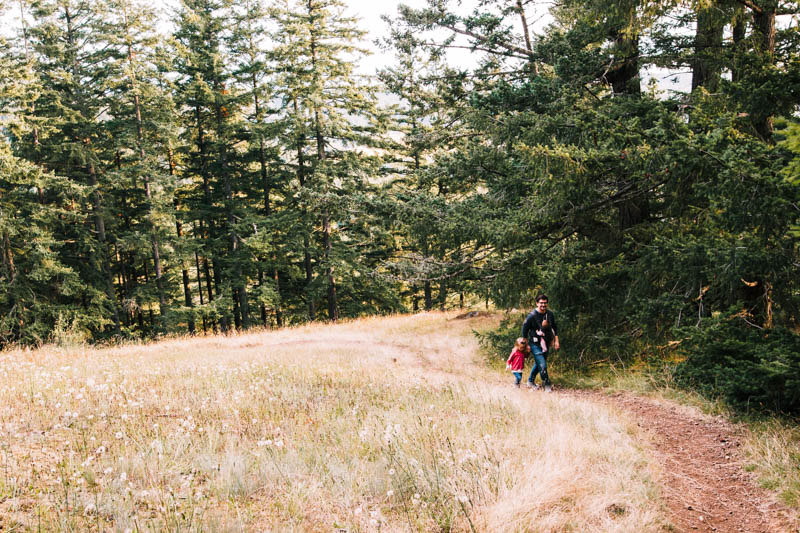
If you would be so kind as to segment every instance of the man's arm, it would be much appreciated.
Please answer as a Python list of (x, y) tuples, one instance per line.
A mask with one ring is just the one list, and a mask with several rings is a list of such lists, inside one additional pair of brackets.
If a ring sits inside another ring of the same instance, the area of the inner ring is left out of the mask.
[(530, 330), (531, 326), (531, 322), (533, 321), (533, 315), (531, 312), (526, 318), (523, 324), (522, 329), (522, 337), (526, 339), (529, 339), (528, 334)]
[(553, 346), (555, 350), (559, 350), (560, 348), (560, 344), (557, 330), (557, 326), (554, 314), (552, 314), (551, 317), (551, 325), (554, 337), (553, 344)]

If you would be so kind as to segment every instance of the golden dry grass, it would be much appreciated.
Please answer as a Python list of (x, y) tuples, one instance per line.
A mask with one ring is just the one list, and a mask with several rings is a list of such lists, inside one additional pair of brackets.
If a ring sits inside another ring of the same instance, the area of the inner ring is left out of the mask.
[(664, 522), (652, 463), (630, 426), (602, 407), (553, 394), (534, 393), (512, 387), (508, 377), (480, 365), (473, 330), (495, 326), (496, 319), (483, 317), (455, 321), (454, 314), (428, 313), (254, 333), (232, 337), (190, 338), (104, 349), (78, 348), (4, 352), (0, 362), (0, 531), (100, 531), (559, 531), (638, 532), (659, 531)]

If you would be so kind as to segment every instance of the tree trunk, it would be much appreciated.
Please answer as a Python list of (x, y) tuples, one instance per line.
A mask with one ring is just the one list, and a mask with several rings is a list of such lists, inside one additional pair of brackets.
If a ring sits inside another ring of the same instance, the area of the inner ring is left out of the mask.
[(94, 163), (90, 162), (88, 168), (90, 179), (90, 184), (93, 190), (92, 195), (92, 200), (95, 222), (95, 226), (100, 244), (100, 266), (105, 279), (106, 288), (106, 292), (111, 308), (115, 331), (116, 335), (121, 335), (120, 320), (113, 283), (112, 273), (110, 271), (107, 254), (105, 227), (102, 215), (102, 203), (98, 189), (98, 182)]
[[(190, 285), (190, 281), (188, 271), (185, 264), (185, 258), (181, 257), (182, 277), (182, 281), (184, 292), (185, 306), (190, 309), (188, 320), (188, 330), (190, 334), (195, 334), (195, 329), (194, 314), (192, 310), (194, 306)], [(177, 197), (175, 197), (173, 203), (175, 213), (176, 235), (180, 241), (182, 238), (182, 225), (178, 214), (179, 210)], [(168, 152), (169, 175), (174, 178), (174, 161), (171, 147)]]
[[(149, 171), (145, 170), (143, 174), (144, 186), (147, 205), (147, 215), (153, 257), (160, 312), (162, 321), (166, 315), (166, 303), (164, 291), (158, 236), (153, 218), (152, 198)], [(136, 126), (136, 136), (140, 160), (140, 164), (144, 166), (146, 158), (144, 149), (143, 126), (140, 99), (137, 88), (136, 72), (133, 57), (132, 44), (130, 38), (130, 31), (126, 6), (124, 2), (122, 3), (123, 19), (127, 49), (127, 57), (129, 68), (129, 79), (133, 95), (134, 111)]]
[[(196, 104), (195, 108), (196, 124), (198, 131), (198, 148), (201, 160), (201, 173), (203, 181), (204, 199), (209, 213), (212, 212), (213, 204), (211, 196), (210, 183), (210, 179), (208, 169), (208, 155), (206, 146), (200, 106)], [(214, 233), (215, 226), (213, 217), (209, 214), (208, 227), (205, 233), (206, 246), (209, 248), (212, 264), (216, 266), (216, 254), (210, 241)], [(207, 283), (209, 304), (214, 300), (214, 293), (212, 290), (212, 281), (208, 259), (205, 255), (203, 261)], [(220, 323), (223, 332), (227, 332), (227, 316), (223, 313)], [(216, 268), (214, 268), (214, 282), (217, 288), (216, 292), (219, 296), (219, 274)], [(216, 321), (213, 321), (214, 330), (216, 333)]]
[(720, 62), (715, 58), (719, 56), (722, 48), (724, 21), (720, 15), (720, 6), (713, 4), (708, 7), (699, 9), (697, 16), (697, 21), (694, 56), (692, 60), (692, 91), (702, 86), (710, 92), (716, 92), (718, 88), (721, 74)]
[[(270, 198), (271, 190), (271, 184), (267, 167), (265, 149), (263, 136), (259, 135), (259, 160), (262, 183), (264, 191), (264, 213), (265, 217), (270, 217), (271, 213), (271, 202)], [(279, 272), (276, 265), (278, 259), (273, 254), (273, 265), (272, 274), (275, 281), (275, 289), (277, 296), (277, 301), (274, 305), (275, 309), (276, 325), (280, 328), (282, 320), (280, 307), (281, 303), (280, 283)], [(256, 120), (259, 121), (261, 117), (260, 103), (258, 98), (256, 77), (254, 72), (251, 77)], [(262, 303), (262, 320), (267, 327), (266, 316), (266, 309)]]
[[(195, 250), (194, 254), (195, 260), (197, 281), (198, 287), (198, 291), (200, 302), (201, 307), (204, 307), (203, 286), (202, 288), (201, 271), (200, 262), (198, 253)], [(203, 325), (203, 331), (206, 335), (207, 329), (206, 314), (204, 311), (202, 315)]]
[(744, 42), (746, 37), (747, 21), (746, 13), (743, 9), (739, 8), (736, 12), (733, 23), (732, 32), (732, 38), (734, 50), (734, 55), (731, 67), (731, 78), (733, 82), (737, 82), (741, 80), (742, 76), (742, 69), (741, 64), (742, 60), (741, 55), (744, 50)]
[(432, 310), (432, 289), (431, 282), (426, 280), (424, 283), (424, 303), (426, 312)]
[[(334, 268), (332, 262), (332, 247), (330, 214), (326, 205), (323, 209), (323, 245), (326, 268), (328, 316), (334, 322), (338, 320), (338, 309)], [(317, 148), (318, 166), (322, 166), (326, 158), (322, 121), (319, 107), (314, 103), (314, 124)], [(319, 85), (319, 75), (317, 61), (317, 37), (312, 30), (310, 45), (312, 75), (316, 85)], [(315, 8), (310, 0), (307, 3), (308, 14), (312, 16)], [(328, 191), (327, 180), (324, 189)]]
[[(775, 6), (768, 2), (763, 2), (764, 6), (753, 14), (754, 31), (756, 39), (756, 48), (759, 53), (766, 57), (764, 63), (774, 63), (775, 40), (776, 36), (775, 17)], [(764, 112), (754, 116), (754, 126), (759, 136), (766, 142), (770, 144), (774, 144), (772, 136), (774, 127), (773, 124), (773, 115)]]
[[(530, 37), (529, 29), (523, 5), (522, 0), (517, 0), (516, 2), (517, 10), (520, 16), (527, 53), (528, 52), (531, 56), (533, 53), (532, 45)], [(538, 64), (530, 58), (529, 64), (532, 74), (537, 75), (538, 73)]]
[[(610, 35), (614, 40), (615, 57), (620, 58), (616, 63), (606, 74), (606, 78), (611, 85), (614, 95), (626, 95), (638, 98), (641, 94), (641, 88), (639, 66), (639, 35), (630, 35), (620, 28)], [(650, 216), (649, 201), (646, 196), (639, 196), (635, 194), (619, 203), (618, 208), (619, 225), (622, 232), (646, 220)], [(618, 190), (629, 188), (630, 184), (623, 178), (619, 178), (617, 184)]]
[[(234, 301), (234, 320), (237, 328), (248, 329), (248, 313), (246, 293), (246, 284), (244, 283), (240, 260), (237, 256), (239, 248), (239, 237), (235, 228), (235, 223), (231, 177), (227, 167), (227, 151), (225, 129), (222, 107), (221, 96), (218, 96), (215, 103), (215, 111), (217, 123), (217, 134), (219, 145), (219, 159), (220, 171), (223, 177), (223, 184), (225, 195), (225, 201), (226, 221), (229, 238), (230, 250), (230, 258), (234, 265), (234, 279), (232, 285), (232, 293)], [(221, 88), (217, 86), (217, 92), (221, 95)]]
[[(222, 298), (222, 290), (221, 273), (218, 261), (216, 258), (212, 258), (211, 264), (211, 268), (213, 276), (214, 293), (217, 298), (218, 299)], [(229, 315), (226, 309), (222, 314), (220, 322), (220, 326), (223, 333), (228, 333), (230, 325), (229, 324)]]
[(613, 94), (640, 95), (641, 89), (639, 66), (639, 39), (638, 35), (632, 36), (628, 35), (620, 30), (614, 37), (614, 44), (615, 56), (620, 57), (615, 63), (605, 74), (605, 78), (612, 86)]
[[(309, 320), (315, 320), (316, 306), (311, 290), (311, 285), (313, 278), (313, 274), (310, 253), (310, 242), (308, 234), (304, 234), (303, 239), (303, 258), (308, 304)], [(301, 188), (305, 186), (305, 165), (302, 139), (298, 139), (297, 149), (298, 167), (298, 180)], [(293, 103), (295, 113), (298, 113), (298, 105), (295, 99)], [(302, 211), (303, 220), (307, 217), (307, 213), (304, 207)]]

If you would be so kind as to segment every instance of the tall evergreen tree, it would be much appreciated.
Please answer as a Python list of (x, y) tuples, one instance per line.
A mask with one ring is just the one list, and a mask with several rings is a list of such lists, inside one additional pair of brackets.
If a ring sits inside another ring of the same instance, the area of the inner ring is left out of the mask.
[[(293, 153), (299, 188), (299, 215), (310, 236), (304, 236), (304, 263), (309, 318), (315, 319), (320, 286), (324, 286), (328, 320), (338, 320), (341, 296), (339, 279), (348, 284), (348, 292), (352, 293), (359, 281), (351, 278), (352, 272), (359, 272), (358, 258), (348, 251), (356, 230), (361, 231), (354, 222), (350, 196), (367, 192), (371, 187), (367, 178), (378, 161), (365, 150), (379, 143), (380, 116), (376, 108), (375, 89), (354, 73), (356, 55), (364, 53), (355, 44), (364, 34), (356, 27), (356, 20), (345, 15), (345, 4), (339, 0), (303, 0), (276, 4), (271, 11), (278, 28), (274, 37), (276, 46), (271, 59), (284, 67), (277, 83), (276, 94), (287, 111), (284, 122), (285, 154)], [(313, 275), (313, 264), (321, 271), (321, 284)]]
[(248, 0), (234, 9), (234, 22), (230, 43), (232, 58), (235, 63), (234, 76), (238, 85), (244, 110), (241, 120), (241, 127), (248, 146), (241, 155), (243, 162), (243, 182), (247, 189), (248, 215), (241, 221), (244, 225), (257, 228), (245, 243), (256, 264), (258, 284), (253, 295), (259, 302), (262, 325), (268, 325), (267, 308), (271, 309), (274, 314), (274, 323), (278, 326), (282, 325), (281, 271), (287, 269), (287, 263), (279, 258), (283, 256), (282, 227), (278, 217), (285, 186), (280, 167), (276, 123), (278, 110), (272, 109), (272, 88), (273, 68), (267, 57), (269, 43), (265, 42), (267, 33), (268, 13), (261, 0)]
[[(152, 266), (162, 328), (166, 327), (167, 309), (174, 290), (165, 271), (163, 256), (164, 250), (169, 248), (169, 236), (175, 234), (172, 223), (174, 207), (171, 196), (174, 177), (169, 174), (169, 150), (175, 134), (174, 106), (158, 68), (157, 54), (160, 38), (156, 30), (155, 11), (129, 0), (111, 0), (109, 4), (109, 18), (118, 31), (108, 35), (108, 46), (116, 51), (116, 59), (111, 65), (112, 72), (110, 113), (113, 118), (110, 124), (115, 144), (117, 181), (130, 184), (119, 203), (130, 203), (130, 209), (141, 212), (141, 226), (129, 224), (125, 230), (134, 232), (126, 239), (134, 249), (134, 255), (152, 259)], [(135, 251), (136, 242), (149, 241), (150, 253)]]
[(32, 55), (27, 42), (27, 35), (23, 35), (17, 47), (0, 37), (0, 105), (5, 111), (0, 123), (0, 259), (0, 347), (16, 342), (37, 344), (54, 339), (54, 330), (84, 340), (88, 337), (94, 317), (82, 310), (74, 297), (84, 291), (83, 283), (77, 272), (62, 261), (61, 252), (64, 244), (55, 237), (64, 226), (85, 224), (85, 213), (72, 208), (81, 204), (89, 193), (87, 188), (45, 171), (40, 166), (12, 154), (12, 146), (19, 148), (37, 139), (39, 126), (29, 115), (35, 107), (39, 84), (33, 68)]
[[(195, 196), (194, 215), (204, 232), (203, 268), (206, 279), (209, 309), (226, 332), (231, 326), (247, 327), (249, 319), (245, 276), (241, 246), (242, 237), (236, 222), (237, 201), (235, 195), (234, 182), (238, 171), (234, 147), (237, 141), (235, 125), (239, 115), (241, 103), (236, 93), (230, 67), (230, 53), (225, 44), (230, 35), (229, 20), (231, 3), (215, 0), (193, 0), (184, 2), (178, 16), (178, 28), (175, 34), (177, 56), (176, 69), (180, 76), (178, 101), (184, 110), (184, 130), (190, 149), (185, 158), (188, 168), (184, 171), (192, 178), (192, 186), (199, 194)], [(231, 306), (220, 300), (228, 289), (232, 292)], [(235, 324), (229, 324), (232, 316)]]
[(72, 259), (66, 264), (79, 272), (87, 286), (80, 298), (87, 313), (95, 315), (97, 329), (102, 329), (109, 324), (115, 334), (121, 333), (119, 307), (111, 267), (109, 243), (115, 238), (106, 231), (109, 207), (105, 202), (114, 185), (107, 180), (109, 135), (104, 125), (103, 110), (108, 107), (106, 85), (111, 52), (98, 41), (109, 29), (105, 5), (66, 0), (43, 0), (32, 3), (34, 23), (28, 34), (35, 67), (41, 82), (41, 92), (31, 113), (42, 126), (31, 141), (20, 145), (19, 153), (45, 169), (67, 177), (77, 184), (89, 186), (91, 190), (90, 203), (81, 206), (93, 222), (93, 227), (79, 226), (64, 226), (56, 238), (71, 245), (64, 250), (64, 256)]

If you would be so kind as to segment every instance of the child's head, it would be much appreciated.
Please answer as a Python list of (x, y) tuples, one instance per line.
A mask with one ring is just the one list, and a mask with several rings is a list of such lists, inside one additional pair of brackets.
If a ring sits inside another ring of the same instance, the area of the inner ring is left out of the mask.
[(515, 345), (515, 349), (520, 351), (522, 352), (526, 352), (529, 350), (528, 341), (524, 337), (520, 337), (516, 339)]

